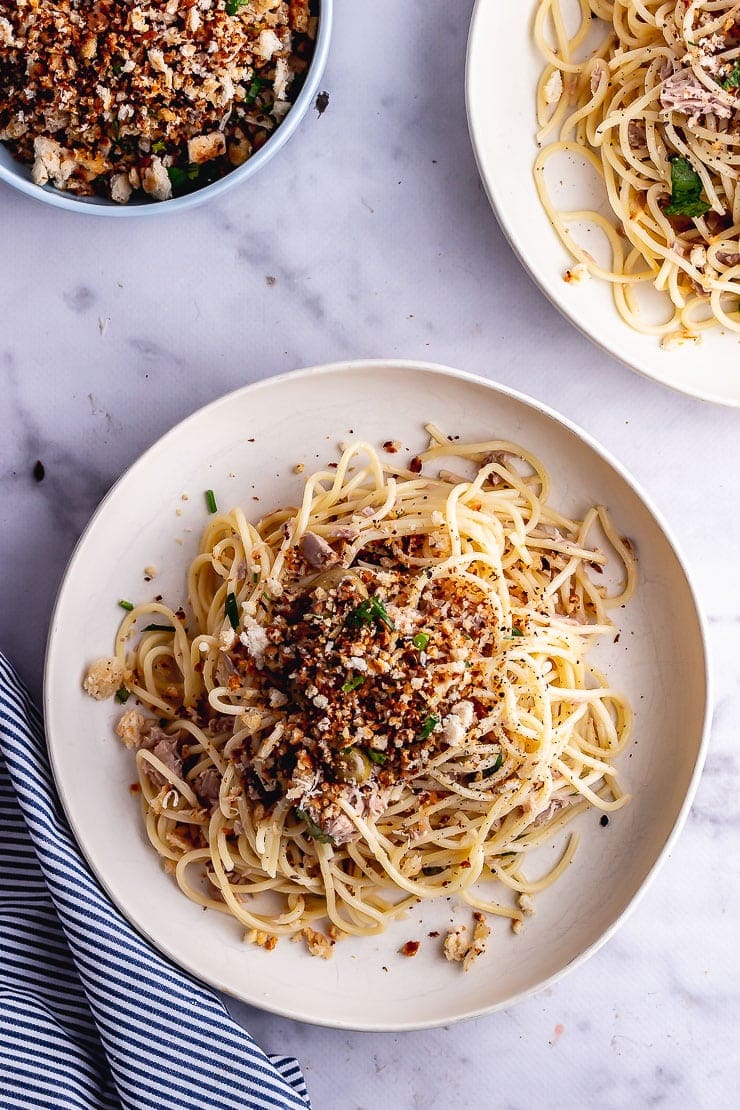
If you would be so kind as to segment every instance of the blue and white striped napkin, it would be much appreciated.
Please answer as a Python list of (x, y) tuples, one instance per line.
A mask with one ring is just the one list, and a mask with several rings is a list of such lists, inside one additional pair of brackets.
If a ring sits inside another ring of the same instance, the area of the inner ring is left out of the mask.
[(266, 1056), (249, 1035), (232, 1020), (217, 996), (163, 958), (131, 928), (101, 889), (81, 855), (63, 814), (51, 776), (40, 717), (12, 667), (0, 656), (0, 1108), (53, 1110), (145, 1110), (311, 1110), (300, 1066), (290, 1057)]

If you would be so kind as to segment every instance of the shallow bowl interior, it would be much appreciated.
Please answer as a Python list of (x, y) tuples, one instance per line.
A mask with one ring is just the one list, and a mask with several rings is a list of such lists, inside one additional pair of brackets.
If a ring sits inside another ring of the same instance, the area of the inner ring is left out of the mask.
[[(123, 476), (98, 509), (78, 545), (62, 583), (50, 630), (45, 680), (46, 723), (55, 776), (68, 817), (91, 866), (123, 913), (160, 949), (201, 978), (249, 1003), (292, 1017), (327, 1025), (371, 1029), (402, 1029), (445, 1023), (506, 1005), (553, 980), (594, 950), (611, 932), (643, 888), (686, 811), (700, 765), (707, 710), (706, 663), (702, 625), (684, 567), (660, 520), (621, 467), (581, 432), (528, 398), (458, 372), (428, 365), (393, 361), (348, 363), (316, 368), (246, 387), (195, 414), (162, 438)], [(292, 470), (301, 461), (308, 471), (337, 457), (337, 443), (357, 436), (376, 444), (398, 438), (411, 453), (423, 447), (428, 420), (463, 438), (505, 437), (529, 446), (545, 461), (553, 477), (553, 503), (576, 515), (595, 502), (607, 504), (620, 531), (634, 540), (640, 559), (640, 591), (622, 614), (620, 642), (603, 647), (598, 658), (616, 686), (626, 691), (636, 711), (634, 741), (620, 763), (622, 782), (634, 799), (603, 828), (595, 811), (580, 817), (581, 845), (566, 875), (538, 898), (536, 914), (518, 938), (504, 922), (494, 923), (489, 951), (468, 975), (442, 957), (440, 940), (427, 935), (471, 916), (447, 900), (423, 906), (380, 938), (342, 941), (329, 962), (310, 958), (302, 945), (281, 941), (271, 954), (244, 944), (235, 921), (192, 905), (163, 871), (144, 834), (137, 801), (127, 789), (135, 777), (133, 759), (112, 733), (119, 706), (91, 701), (81, 690), (81, 678), (90, 659), (109, 653), (121, 613), (116, 599), (184, 598), (184, 570), (196, 551), (207, 514), (203, 490), (214, 489), (221, 510), (240, 504), (254, 519), (273, 506), (295, 503), (302, 481)], [(423, 941), (414, 959), (399, 956), (398, 948), (409, 939)], [(152, 564), (160, 570), (154, 582), (144, 582), (144, 568)]]

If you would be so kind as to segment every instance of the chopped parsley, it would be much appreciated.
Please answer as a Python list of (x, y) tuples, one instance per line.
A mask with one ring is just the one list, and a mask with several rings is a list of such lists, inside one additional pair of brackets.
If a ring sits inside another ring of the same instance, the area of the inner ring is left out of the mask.
[(134, 604), (126, 599), (120, 599), (118, 603), (121, 608), (128, 611), (132, 611), (134, 608)]
[(208, 510), (212, 515), (218, 511), (215, 495), (213, 489), (205, 490), (205, 497)]
[(524, 635), (523, 631), (518, 628), (513, 627), (510, 634), (510, 637), (523, 637)]
[(260, 576), (260, 572), (256, 571), (254, 571), (252, 575), (252, 580), (253, 584), (255, 584), (259, 582)]
[(736, 64), (726, 78), (720, 82), (721, 87), (728, 90), (740, 87), (740, 64)]
[(687, 159), (674, 156), (671, 160), (671, 201), (663, 210), (667, 216), (686, 216), (692, 218), (700, 217), (710, 210), (711, 206), (706, 200), (702, 199), (702, 182), (700, 176), (693, 168)]
[(334, 844), (335, 842), (333, 838), (322, 830), (309, 816), (306, 812), (298, 808), (295, 808), (295, 813), (298, 818), (306, 824), (306, 833), (310, 838), (315, 840), (320, 843), (329, 844)]
[(439, 716), (435, 714), (430, 714), (425, 720), (419, 734), (419, 739), (423, 741), (427, 739), (439, 724), (440, 720)]
[(430, 635), (426, 633), (422, 632), (415, 635), (412, 640), (414, 647), (421, 651), (425, 650), (430, 639)]
[(234, 630), (238, 629), (239, 623), (239, 612), (236, 597), (233, 592), (229, 592), (226, 597), (225, 604), (225, 614)]
[(394, 630), (394, 626), (390, 618), (383, 602), (380, 598), (374, 595), (365, 599), (362, 603), (350, 612), (345, 621), (351, 627), (360, 627), (370, 624), (374, 621), (384, 623), (390, 630)]
[(228, 15), (233, 16), (237, 15), (240, 10), (249, 3), (249, 0), (227, 0), (226, 7), (226, 11)]
[(174, 628), (172, 626), (168, 626), (156, 624), (149, 624), (142, 630), (145, 632), (150, 632), (154, 631), (159, 632), (174, 632)]
[(151, 147), (151, 151), (156, 154), (162, 154), (166, 149), (166, 145), (164, 141), (160, 140), (153, 143)]
[(115, 693), (115, 700), (121, 704), (125, 704), (129, 698), (131, 693), (129, 689), (122, 685)]
[(174, 191), (175, 190), (185, 190), (191, 187), (198, 179), (200, 172), (200, 165), (189, 165), (184, 168), (173, 166), (167, 168), (167, 172)]
[(490, 773), (494, 773), (499, 770), (503, 762), (503, 752), (499, 751), (497, 758), (490, 770)]
[(388, 757), (386, 752), (381, 751), (374, 749), (368, 749), (366, 753), (371, 762), (380, 765), (382, 765), (386, 763)]
[(244, 102), (248, 105), (252, 105), (256, 100), (262, 87), (263, 83), (262, 79), (258, 77), (254, 77), (250, 85)]
[(355, 690), (365, 682), (365, 675), (355, 675), (345, 681), (341, 688), (342, 692), (349, 692)]

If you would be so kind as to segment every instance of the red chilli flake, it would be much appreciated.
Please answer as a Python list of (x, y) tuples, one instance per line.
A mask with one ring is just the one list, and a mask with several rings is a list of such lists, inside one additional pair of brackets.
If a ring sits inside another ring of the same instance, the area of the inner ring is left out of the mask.
[(420, 941), (407, 941), (399, 950), (401, 954), (407, 957), (412, 957), (416, 955), (420, 947)]
[(422, 469), (422, 460), (418, 456), (414, 456), (409, 463), (409, 470), (413, 473), (417, 474), (421, 473)]

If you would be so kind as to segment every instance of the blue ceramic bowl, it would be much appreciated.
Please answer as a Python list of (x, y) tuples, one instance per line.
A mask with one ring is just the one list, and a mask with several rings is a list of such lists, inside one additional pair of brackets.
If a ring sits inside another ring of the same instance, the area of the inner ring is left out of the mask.
[(6, 146), (0, 142), (0, 180), (34, 199), (55, 207), (88, 215), (123, 218), (149, 216), (178, 212), (193, 208), (224, 193), (253, 176), (283, 148), (298, 126), (316, 96), (327, 60), (333, 22), (333, 0), (319, 0), (319, 17), (314, 53), (302, 88), (295, 102), (280, 125), (260, 150), (244, 163), (217, 181), (189, 194), (166, 201), (132, 200), (124, 206), (102, 197), (83, 197), (48, 186), (40, 187), (31, 180), (31, 167), (15, 160)]

